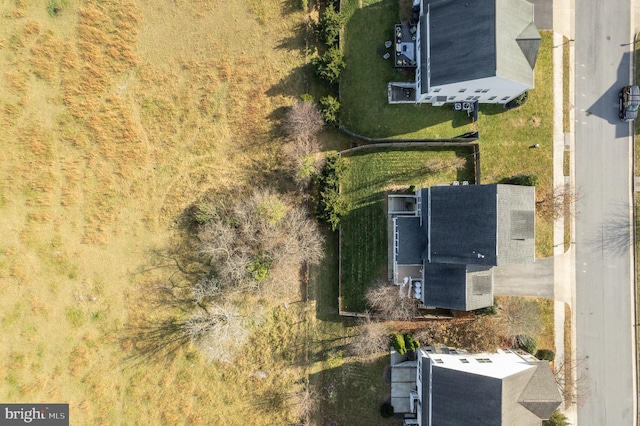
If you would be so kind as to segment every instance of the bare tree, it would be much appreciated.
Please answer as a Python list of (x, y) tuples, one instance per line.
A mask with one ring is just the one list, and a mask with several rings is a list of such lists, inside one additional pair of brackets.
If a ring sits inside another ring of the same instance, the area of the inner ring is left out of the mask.
[(183, 332), (195, 346), (201, 349), (210, 361), (231, 362), (233, 353), (240, 349), (247, 342), (250, 332), (248, 322), (235, 306), (228, 304), (211, 306), (205, 311), (195, 313), (182, 324)]
[(417, 302), (416, 300), (401, 293), (399, 287), (390, 284), (384, 281), (377, 281), (365, 294), (365, 299), (372, 311), (387, 319), (394, 320), (409, 320), (414, 318), (418, 314)]
[(372, 320), (370, 316), (366, 316), (360, 323), (357, 328), (357, 333), (353, 338), (349, 346), (350, 351), (356, 356), (363, 357), (368, 357), (372, 355), (379, 354), (388, 351), (389, 345), (389, 331), (383, 323)]
[(535, 336), (539, 334), (542, 327), (540, 310), (538, 304), (533, 298), (521, 297), (504, 296), (499, 299), (498, 307), (499, 311), (498, 316), (501, 328), (505, 336), (527, 335), (531, 336)]
[(315, 103), (302, 101), (299, 101), (291, 106), (287, 112), (284, 119), (283, 124), (284, 131), (295, 140), (302, 141), (307, 141), (314, 138), (322, 129), (325, 123), (322, 115)]
[(572, 360), (563, 359), (554, 361), (554, 375), (556, 383), (566, 406), (576, 403), (579, 405), (583, 404), (589, 395), (589, 390), (586, 386), (585, 370), (582, 366), (584, 359), (577, 359), (574, 365)]
[(538, 194), (539, 198), (536, 202), (536, 208), (539, 214), (544, 217), (555, 220), (558, 219), (572, 217), (575, 213), (575, 204), (580, 198), (580, 192), (568, 185), (560, 185), (553, 188), (546, 193), (542, 194)]
[[(268, 189), (260, 189), (244, 199), (238, 198), (222, 212), (212, 212), (210, 221), (201, 226), (198, 235), (200, 243), (200, 254), (208, 258), (222, 289), (236, 289), (242, 291), (271, 291), (280, 286), (278, 293), (298, 281), (300, 268), (306, 263), (318, 263), (323, 255), (323, 239), (316, 222), (306, 210), (293, 204), (289, 198)], [(256, 267), (260, 269), (259, 279), (257, 273), (249, 271)]]
[(290, 394), (289, 400), (297, 416), (300, 420), (302, 425), (308, 425), (312, 424), (312, 418), (319, 399), (319, 395), (313, 389), (311, 385), (307, 380), (300, 388)]

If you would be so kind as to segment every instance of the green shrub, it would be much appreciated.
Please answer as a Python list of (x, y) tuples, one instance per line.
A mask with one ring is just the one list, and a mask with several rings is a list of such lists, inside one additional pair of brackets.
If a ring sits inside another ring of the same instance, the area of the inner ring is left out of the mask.
[(345, 22), (344, 16), (335, 9), (333, 2), (327, 6), (316, 27), (316, 31), (319, 41), (330, 47), (334, 46), (338, 41), (341, 29)]
[(560, 411), (556, 410), (548, 420), (543, 421), (543, 426), (569, 426), (570, 424), (567, 417), (562, 413)]
[(542, 360), (546, 360), (550, 362), (554, 361), (555, 357), (555, 353), (551, 350), (547, 349), (541, 349), (537, 351), (535, 355), (538, 359)]
[(503, 179), (502, 183), (525, 186), (537, 186), (539, 182), (538, 176), (533, 174), (518, 174), (509, 178)]
[(406, 354), (407, 350), (405, 343), (405, 339), (403, 334), (394, 334), (392, 337), (392, 345), (397, 352), (402, 355)]
[(513, 109), (519, 107), (523, 105), (527, 102), (528, 98), (528, 91), (526, 91), (514, 99), (505, 104), (505, 108), (508, 109)]
[(343, 158), (338, 154), (333, 154), (328, 156), (321, 174), (318, 178), (319, 192), (318, 204), (316, 210), (318, 218), (328, 223), (333, 231), (337, 229), (341, 219), (349, 211), (349, 204), (339, 191), (340, 187), (340, 181), (347, 169), (347, 165)]
[(326, 51), (323, 55), (314, 57), (311, 62), (316, 68), (316, 74), (323, 80), (330, 84), (334, 84), (338, 83), (341, 73), (346, 66), (343, 53), (339, 48), (333, 47)]
[(408, 189), (408, 192), (412, 194), (414, 194), (415, 193), (417, 189), (416, 185), (410, 185)]
[(305, 12), (309, 11), (308, 10), (308, 0), (301, 0), (301, 10)]
[(527, 352), (532, 355), (536, 353), (537, 349), (537, 344), (536, 340), (532, 337), (528, 335), (518, 335), (515, 339), (515, 343), (517, 347)]
[(498, 306), (496, 297), (493, 300), (493, 305), (484, 308), (478, 309), (474, 311), (477, 315), (493, 315), (497, 314), (498, 310)]
[(271, 267), (273, 263), (273, 259), (269, 256), (263, 253), (261, 253), (252, 260), (247, 267), (247, 271), (248, 271), (252, 279), (257, 282), (261, 282), (266, 281), (269, 277)]
[(337, 125), (339, 121), (340, 103), (335, 97), (329, 95), (320, 99), (319, 103), (320, 105), (320, 111), (326, 123), (334, 125)]
[(409, 351), (414, 351), (420, 347), (420, 343), (414, 339), (414, 335), (410, 333), (404, 335), (404, 339), (406, 348)]
[(307, 93), (300, 95), (300, 99), (304, 102), (309, 103), (314, 103), (315, 101), (313, 95)]
[(380, 409), (380, 413), (383, 418), (389, 418), (393, 416), (394, 414), (394, 407), (388, 402), (386, 402), (381, 405)]

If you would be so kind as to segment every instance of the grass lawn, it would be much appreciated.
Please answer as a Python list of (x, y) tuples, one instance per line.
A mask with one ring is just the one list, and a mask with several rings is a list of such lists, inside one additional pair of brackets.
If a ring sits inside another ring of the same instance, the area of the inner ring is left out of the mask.
[[(467, 167), (460, 170), (447, 166), (454, 163), (459, 156), (470, 160), (470, 149), (461, 148), (457, 149), (427, 149), (362, 151), (344, 156), (350, 168), (342, 184), (342, 192), (350, 204), (350, 211), (341, 221), (342, 302), (344, 311), (362, 312), (365, 308), (363, 296), (369, 285), (377, 278), (387, 278), (387, 236), (386, 195), (388, 191), (407, 190), (409, 185), (426, 186), (458, 180), (466, 180), (473, 181), (473, 172), (467, 161)], [(427, 171), (432, 161), (438, 161), (441, 167), (436, 173)]]
[(392, 39), (393, 25), (399, 21), (398, 0), (365, 1), (362, 8), (358, 8), (359, 0), (343, 0), (342, 11), (349, 17), (342, 40), (347, 66), (342, 75), (340, 85), (342, 110), (341, 115), (341, 124), (352, 131), (370, 137), (405, 137), (446, 138), (460, 135), (470, 130), (472, 126), (465, 113), (456, 113), (450, 108), (443, 108), (411, 104), (389, 105), (387, 101), (387, 82), (413, 80), (413, 76), (394, 69), (392, 61), (383, 59), (376, 51), (380, 48), (384, 49), (384, 41)]

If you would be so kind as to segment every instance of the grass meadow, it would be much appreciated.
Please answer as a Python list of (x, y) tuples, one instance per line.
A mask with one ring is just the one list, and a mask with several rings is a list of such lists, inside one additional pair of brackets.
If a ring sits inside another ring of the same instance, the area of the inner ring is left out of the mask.
[(279, 153), (281, 139), (275, 123), (295, 96), (305, 91), (303, 13), (290, 0), (206, 1), (67, 0), (59, 2), (58, 14), (49, 15), (46, 3), (18, 0), (0, 3), (0, 131), (4, 137), (0, 162), (0, 283), (2, 339), (0, 350), (0, 400), (4, 402), (69, 402), (72, 424), (288, 424), (295, 421), (289, 395), (305, 378), (304, 350), (306, 339), (305, 306), (298, 293), (292, 294), (289, 310), (264, 300), (246, 300), (264, 310), (265, 324), (252, 336), (252, 347), (238, 352), (232, 365), (222, 367), (208, 363), (187, 346), (168, 358), (155, 359), (137, 358), (136, 326), (174, 313), (154, 303), (153, 288), (189, 280), (181, 265), (179, 217), (183, 210), (208, 190), (233, 188), (240, 194), (248, 188), (268, 182), (280, 170)]

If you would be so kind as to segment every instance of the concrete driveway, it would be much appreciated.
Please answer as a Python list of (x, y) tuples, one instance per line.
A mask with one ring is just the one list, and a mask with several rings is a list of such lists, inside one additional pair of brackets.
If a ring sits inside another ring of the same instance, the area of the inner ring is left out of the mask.
[(494, 268), (494, 296), (529, 296), (542, 297), (554, 299), (554, 257), (547, 257), (549, 258), (537, 259), (534, 263), (528, 264), (523, 264), (499, 266)]

